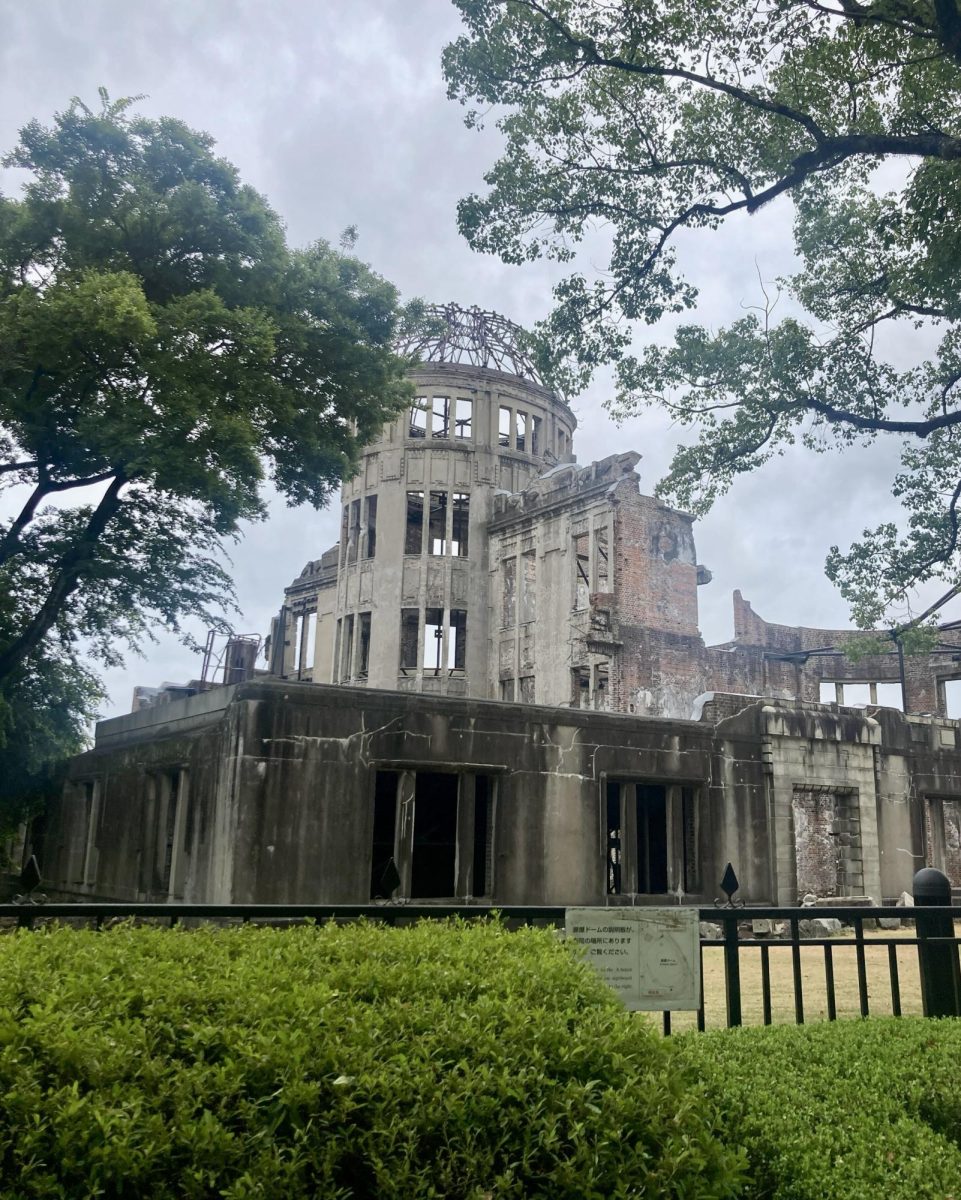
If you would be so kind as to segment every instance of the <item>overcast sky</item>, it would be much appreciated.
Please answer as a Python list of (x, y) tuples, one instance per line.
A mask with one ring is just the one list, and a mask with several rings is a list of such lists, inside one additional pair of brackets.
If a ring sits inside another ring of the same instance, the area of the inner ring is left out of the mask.
[[(497, 135), (466, 130), (460, 107), (447, 100), (440, 70), (440, 50), (459, 33), (459, 18), (448, 0), (35, 0), (0, 0), (0, 150), (13, 146), (19, 127), (34, 116), (46, 122), (76, 95), (95, 105), (100, 84), (114, 97), (143, 94), (140, 112), (176, 116), (216, 137), (218, 148), (284, 217), (292, 244), (336, 238), (348, 224), (359, 228), (356, 252), (409, 296), (491, 308), (524, 325), (546, 315), (556, 271), (546, 264), (511, 267), (471, 252), (454, 226), (457, 198), (483, 187), (483, 172), (497, 154)], [(737, 586), (765, 619), (789, 624), (846, 625), (846, 606), (822, 574), (825, 552), (895, 512), (888, 492), (897, 450), (889, 444), (839, 457), (798, 452), (743, 480), (695, 530), (699, 559), (713, 571), (713, 582), (699, 590), (702, 632), (710, 643), (732, 637), (731, 592)], [(767, 282), (790, 269), (790, 209), (786, 200), (730, 223), (721, 234), (690, 234), (680, 244), (680, 265), (702, 291), (697, 320), (719, 328), (761, 300), (759, 277)], [(242, 616), (237, 632), (265, 634), (287, 582), (338, 538), (334, 512), (291, 511), (276, 502), (269, 522), (250, 528), (232, 554)], [(606, 389), (602, 380), (573, 404), (580, 424), (574, 447), (581, 463), (632, 447), (641, 453), (642, 490), (650, 491), (669, 460), (679, 434), (661, 414), (646, 412), (617, 428), (602, 409)], [(133, 686), (197, 676), (198, 658), (168, 638), (108, 677), (112, 713), (128, 710)], [(17, 186), (16, 172), (0, 173), (0, 188), (10, 195)], [(664, 325), (638, 334), (643, 341), (666, 337), (670, 329)]]

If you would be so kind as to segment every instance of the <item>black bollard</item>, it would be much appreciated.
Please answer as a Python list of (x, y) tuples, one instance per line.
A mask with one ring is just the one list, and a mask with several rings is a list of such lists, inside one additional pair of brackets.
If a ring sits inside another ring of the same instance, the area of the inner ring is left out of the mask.
[(951, 885), (944, 873), (934, 868), (926, 867), (916, 872), (913, 882), (923, 1009), (925, 1017), (961, 1016), (961, 970), (959, 966), (958, 946), (954, 941), (954, 922), (951, 912), (923, 912), (926, 907), (948, 908), (951, 903)]

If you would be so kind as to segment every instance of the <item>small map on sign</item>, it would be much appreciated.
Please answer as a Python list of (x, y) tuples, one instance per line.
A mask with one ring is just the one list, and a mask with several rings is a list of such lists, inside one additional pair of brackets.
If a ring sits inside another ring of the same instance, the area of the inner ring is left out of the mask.
[(582, 945), (587, 959), (628, 1008), (637, 1010), (698, 1009), (700, 1002), (700, 960), (698, 910), (694, 908), (609, 908), (586, 907), (566, 909), (565, 932)]

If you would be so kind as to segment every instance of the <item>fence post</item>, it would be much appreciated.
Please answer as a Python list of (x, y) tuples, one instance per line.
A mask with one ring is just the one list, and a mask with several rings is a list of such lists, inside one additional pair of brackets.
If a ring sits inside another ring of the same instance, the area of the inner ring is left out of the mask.
[(958, 947), (954, 940), (954, 926), (952, 914), (940, 912), (924, 913), (926, 907), (949, 907), (951, 903), (951, 886), (947, 877), (937, 869), (926, 867), (916, 873), (913, 880), (923, 1012), (926, 1017), (961, 1016), (961, 970), (959, 966)]
[(727, 1023), (728, 1027), (740, 1026), (742, 1022), (737, 914), (732, 912), (725, 912), (720, 916), (724, 930), (724, 950)]

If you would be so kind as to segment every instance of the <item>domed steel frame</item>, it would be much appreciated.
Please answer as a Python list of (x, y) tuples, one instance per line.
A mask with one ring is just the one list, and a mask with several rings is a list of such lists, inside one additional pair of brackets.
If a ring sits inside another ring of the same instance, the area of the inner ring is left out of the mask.
[(423, 362), (471, 365), (509, 373), (550, 390), (551, 386), (541, 375), (525, 345), (528, 336), (522, 328), (497, 313), (475, 307), (465, 308), (453, 303), (445, 305), (434, 305), (426, 307), (424, 325), (398, 344), (398, 352), (415, 357)]

